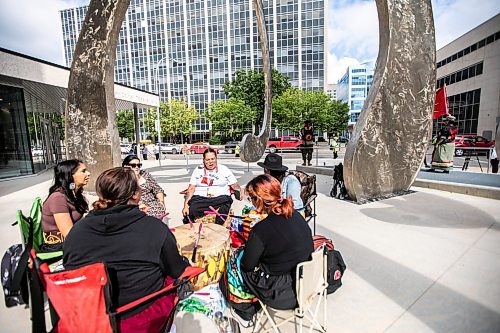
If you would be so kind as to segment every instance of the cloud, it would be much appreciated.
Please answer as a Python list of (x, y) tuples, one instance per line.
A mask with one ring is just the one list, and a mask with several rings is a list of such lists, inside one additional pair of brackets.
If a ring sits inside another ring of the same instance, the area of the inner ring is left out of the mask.
[(496, 15), (500, 12), (500, 2), (497, 0), (434, 0), (433, 5), (435, 25), (437, 50), (441, 48), (464, 34)]
[[(326, 45), (329, 51), (327, 67), (328, 71), (327, 83), (336, 83), (346, 71), (348, 64), (355, 64), (355, 60), (362, 62), (376, 59), (378, 52), (378, 19), (375, 1), (371, 0), (338, 0), (329, 2), (328, 40)], [(437, 50), (489, 19), (500, 12), (500, 2), (496, 0), (432, 0), (435, 27)]]
[(0, 47), (1, 47), (58, 64), (63, 65), (62, 44), (62, 30), (59, 10), (75, 7), (90, 3), (89, 1), (77, 0), (0, 0)]
[(334, 1), (330, 2), (330, 19), (328, 23), (328, 48), (329, 52), (327, 65), (328, 71), (327, 83), (336, 83), (342, 76), (345, 72), (348, 66), (355, 65), (368, 60), (374, 60), (378, 52), (378, 19), (375, 1), (358, 0), (350, 1)]
[(345, 74), (347, 67), (352, 66), (356, 66), (360, 64), (360, 63), (357, 59), (349, 57), (343, 57), (338, 59), (334, 52), (328, 55), (327, 74), (328, 74), (327, 81), (329, 83), (335, 83)]

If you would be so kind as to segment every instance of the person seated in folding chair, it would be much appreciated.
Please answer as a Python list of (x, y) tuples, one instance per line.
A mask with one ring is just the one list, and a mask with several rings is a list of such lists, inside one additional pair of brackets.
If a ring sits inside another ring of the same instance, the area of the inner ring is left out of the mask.
[[(269, 214), (266, 218), (255, 225), (250, 232), (248, 240), (244, 248), (240, 263), (241, 271), (241, 276), (246, 287), (263, 303), (277, 309), (285, 310), (295, 308), (297, 304), (295, 284), (295, 269), (298, 263), (309, 260), (313, 251), (312, 232), (301, 214), (293, 210), (292, 198), (283, 198), (280, 183), (274, 178), (269, 175), (260, 175), (249, 182), (245, 188), (252, 203), (259, 212)], [(230, 300), (224, 287), (224, 283), (220, 283), (223, 293), (229, 301), (235, 317), (243, 327), (253, 326), (253, 317), (260, 308), (260, 303), (236, 303)]]
[[(231, 189), (235, 190), (235, 197), (239, 200), (240, 187), (233, 173), (224, 165), (218, 164), (217, 157), (217, 152), (211, 148), (207, 148), (203, 154), (203, 165), (198, 166), (193, 172), (190, 181), (185, 198), (184, 208), (182, 209), (183, 216), (188, 217), (193, 221), (197, 218), (205, 216), (205, 211), (210, 211), (212, 207), (217, 210), (223, 217), (228, 215), (233, 201), (231, 197)], [(216, 219), (216, 223), (220, 224), (224, 224), (223, 219)]]
[(59, 162), (54, 169), (54, 183), (49, 190), (49, 195), (42, 205), (42, 217), (43, 243), (41, 247), (43, 252), (47, 252), (60, 251), (65, 238), (75, 223), (81, 219), (88, 210), (88, 204), (83, 194), (83, 189), (88, 183), (90, 174), (84, 162), (79, 160), (74, 159)]
[[(138, 208), (141, 190), (134, 172), (128, 168), (117, 167), (103, 172), (96, 181), (96, 190), (99, 200), (93, 203), (94, 209), (80, 222), (76, 224), (68, 235), (64, 244), (63, 266), (67, 269), (72, 269), (98, 262), (105, 262), (110, 278), (112, 287), (111, 301), (114, 306), (118, 307), (160, 290), (169, 279), (177, 279), (189, 264), (179, 253), (174, 236), (166, 225), (156, 218), (147, 215)], [(163, 332), (175, 303), (175, 293), (169, 293), (123, 314), (119, 319), (120, 332)]]
[(282, 197), (285, 198), (291, 197), (293, 204), (295, 210), (302, 214), (303, 214), (304, 210), (304, 206), (303, 202), (301, 198), (301, 185), (299, 181), (296, 176), (287, 172), (288, 168), (282, 164), (282, 158), (279, 154), (271, 153), (266, 156), (266, 157), (263, 163), (261, 162), (256, 163), (264, 169), (264, 173), (272, 176), (280, 182), (281, 186), (282, 193)]

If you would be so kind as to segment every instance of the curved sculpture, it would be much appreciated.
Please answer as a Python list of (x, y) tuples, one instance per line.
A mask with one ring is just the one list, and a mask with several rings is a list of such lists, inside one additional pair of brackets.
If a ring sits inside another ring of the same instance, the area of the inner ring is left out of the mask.
[(258, 136), (249, 133), (243, 137), (241, 145), (240, 159), (244, 162), (256, 162), (261, 158), (265, 151), (271, 128), (272, 113), (271, 104), (272, 93), (271, 76), (271, 69), (270, 64), (267, 31), (264, 16), (262, 0), (253, 0), (255, 8), (258, 29), (259, 33), (261, 50), (262, 52), (263, 66), (265, 85), (265, 107), (262, 127)]
[(114, 88), (114, 67), (117, 41), (123, 19), (129, 4), (129, 0), (111, 0), (107, 1), (91, 0), (74, 53), (68, 86), (68, 94), (66, 112), (66, 136), (67, 158), (80, 158), (87, 164), (89, 171), (97, 177), (102, 171), (120, 164), (119, 138), (116, 123)]
[(347, 147), (344, 163), (344, 181), (350, 198), (360, 203), (373, 199), (388, 197), (408, 190), (416, 177), (425, 155), (432, 129), (432, 117), (435, 95), (436, 64), (434, 27), (431, 0), (414, 1), (408, 0), (376, 0), (379, 20), (379, 30), (380, 38), (378, 55), (373, 83), (364, 106)]

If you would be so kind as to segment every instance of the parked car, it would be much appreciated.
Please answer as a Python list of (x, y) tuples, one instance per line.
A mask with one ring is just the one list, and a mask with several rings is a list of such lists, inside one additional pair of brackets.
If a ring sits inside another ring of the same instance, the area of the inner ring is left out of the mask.
[(120, 149), (122, 154), (127, 154), (129, 153), (131, 148), (131, 144), (123, 143), (120, 144)]
[(229, 154), (233, 154), (235, 151), (236, 146), (241, 144), (241, 142), (239, 141), (230, 141), (226, 143), (225, 148), (225, 152)]
[(42, 147), (36, 146), (37, 147), (32, 147), (32, 156), (43, 156), (44, 154), (44, 149), (43, 151)]
[(340, 136), (338, 140), (339, 143), (347, 143), (349, 139), (347, 138), (349, 137), (344, 136)]
[(181, 147), (178, 145), (171, 143), (161, 143), (161, 150), (162, 154), (166, 154), (169, 153), (173, 154), (177, 154), (181, 153)]
[[(192, 146), (191, 144), (190, 150), (191, 154), (202, 154), (205, 150), (209, 148), (210, 146), (206, 144), (193, 144)], [(211, 147), (212, 148), (217, 152), (218, 152), (218, 149)]]
[(267, 144), (267, 147), (271, 153), (275, 153), (278, 150), (284, 150), (297, 149), (302, 143), (302, 142), (299, 138), (291, 136), (284, 136), (280, 138), (270, 138)]
[[(474, 151), (469, 149), (460, 149), (467, 147), (467, 148), (471, 147), (478, 148), (488, 148), (494, 145), (496, 143), (493, 141), (491, 141), (481, 136), (475, 135), (457, 135), (455, 138), (455, 156), (463, 156), (468, 151)], [(479, 150), (476, 152), (480, 153), (487, 154), (487, 151)]]

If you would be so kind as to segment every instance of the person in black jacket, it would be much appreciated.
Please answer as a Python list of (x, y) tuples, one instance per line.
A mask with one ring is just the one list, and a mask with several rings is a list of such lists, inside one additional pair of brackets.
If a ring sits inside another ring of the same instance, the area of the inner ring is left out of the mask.
[[(166, 225), (156, 218), (147, 215), (138, 208), (141, 192), (134, 172), (127, 168), (118, 167), (103, 172), (96, 181), (96, 190), (99, 200), (93, 203), (94, 209), (79, 223), (72, 228), (64, 243), (63, 252), (63, 264), (66, 269), (76, 268), (93, 263), (102, 262), (106, 264), (112, 287), (112, 301), (114, 306), (118, 307), (152, 293), (161, 289), (168, 278), (176, 279), (183, 273), (188, 264), (179, 253), (174, 236)], [(159, 332), (166, 326), (168, 315), (173, 307), (175, 293), (170, 293), (125, 313), (120, 319), (120, 332)]]
[[(252, 203), (258, 212), (268, 214), (266, 218), (256, 224), (251, 230), (240, 261), (241, 275), (244, 283), (252, 293), (264, 303), (276, 309), (286, 310), (295, 308), (297, 304), (295, 289), (295, 271), (297, 264), (309, 260), (314, 249), (311, 230), (301, 214), (294, 210), (291, 197), (283, 198), (279, 181), (270, 175), (260, 175), (249, 182), (245, 188)], [(253, 325), (253, 317), (260, 307), (258, 303), (235, 303), (230, 301), (229, 303), (234, 311), (235, 318), (245, 327)], [(222, 292), (227, 296), (227, 290)]]
[(307, 161), (307, 165), (311, 167), (311, 162), (313, 150), (314, 140), (314, 129), (310, 120), (305, 120), (304, 125), (300, 132), (300, 135), (303, 142), (301, 148), (303, 163), (302, 165), (305, 166)]

